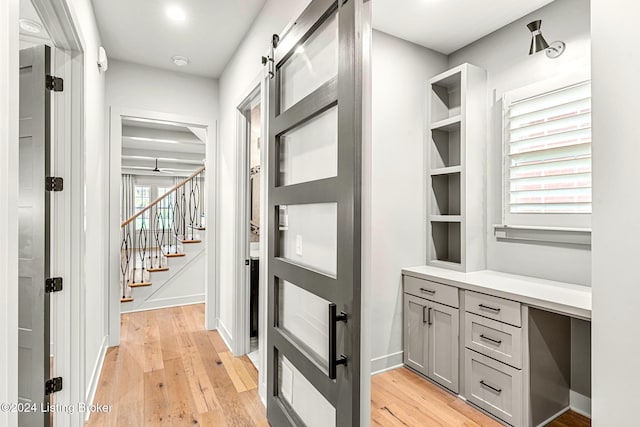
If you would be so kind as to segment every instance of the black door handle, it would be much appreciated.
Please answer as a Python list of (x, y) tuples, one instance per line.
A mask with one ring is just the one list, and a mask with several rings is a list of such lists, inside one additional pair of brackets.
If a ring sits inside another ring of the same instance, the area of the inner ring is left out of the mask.
[(343, 355), (337, 356), (337, 321), (347, 322), (347, 316), (345, 312), (341, 312), (338, 316), (337, 311), (336, 304), (332, 303), (329, 306), (329, 379), (336, 379), (337, 369), (338, 365), (347, 365), (347, 358)]

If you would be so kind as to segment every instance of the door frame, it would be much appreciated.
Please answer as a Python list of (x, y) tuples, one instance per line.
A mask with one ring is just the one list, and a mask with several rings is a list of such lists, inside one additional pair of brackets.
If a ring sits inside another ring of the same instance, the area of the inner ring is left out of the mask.
[[(266, 182), (268, 146), (268, 137), (266, 120), (268, 112), (268, 100), (267, 96), (268, 84), (264, 70), (261, 70), (244, 92), (241, 100), (236, 103), (236, 195), (235, 216), (238, 220), (236, 224), (234, 260), (235, 285), (233, 293), (234, 321), (233, 339), (225, 338), (235, 356), (248, 354), (250, 346), (249, 322), (250, 308), (250, 295), (249, 270), (244, 264), (244, 260), (248, 258), (247, 248), (248, 236), (247, 230), (242, 225), (248, 223), (248, 197), (244, 197), (248, 189), (249, 182), (246, 167), (248, 162), (247, 139), (247, 121), (241, 111), (259, 96), (261, 105), (260, 200), (260, 218), (261, 230), (265, 229), (268, 202)], [(259, 320), (258, 334), (260, 363), (258, 368), (259, 378), (259, 394), (264, 402), (266, 394), (266, 344), (267, 298), (266, 291), (267, 265), (266, 260), (268, 244), (268, 233), (261, 232), (259, 250), (260, 254), (258, 314)]]
[(108, 346), (117, 346), (120, 342), (120, 307), (121, 303), (120, 274), (120, 194), (121, 176), (122, 122), (123, 117), (134, 117), (181, 123), (206, 129), (207, 135), (205, 158), (207, 169), (205, 176), (205, 189), (211, 197), (206, 197), (205, 228), (205, 328), (211, 331), (218, 328), (219, 299), (218, 270), (218, 208), (218, 152), (219, 148), (217, 122), (205, 118), (123, 107), (110, 106), (108, 110), (109, 116), (109, 199), (108, 234), (109, 255), (108, 276)]
[[(52, 351), (54, 358), (54, 371), (57, 376), (63, 376), (65, 387), (56, 394), (56, 403), (62, 405), (74, 405), (85, 400), (84, 303), (83, 273), (84, 231), (82, 226), (84, 213), (84, 54), (86, 50), (75, 22), (79, 21), (65, 0), (31, 0), (55, 46), (53, 72), (65, 80), (65, 91), (54, 98), (54, 140), (52, 165), (53, 175), (65, 177), (65, 191), (56, 195), (52, 208), (52, 235), (66, 238), (54, 240), (51, 262), (51, 274), (65, 277), (65, 291), (51, 297), (55, 306), (51, 320), (52, 332), (56, 338)], [(0, 226), (5, 237), (0, 244), (0, 277), (3, 283), (16, 284), (18, 277), (17, 201), (18, 163), (18, 109), (19, 1), (12, 0), (0, 3), (0, 15), (2, 22), (0, 33), (0, 65), (6, 78), (0, 81), (0, 137), (3, 141), (0, 145), (0, 197), (7, 209), (0, 213)], [(4, 380), (0, 386), (0, 402), (17, 402), (18, 378), (18, 323), (17, 286), (0, 286), (0, 312), (4, 313), (0, 330), (0, 367)], [(82, 425), (84, 414), (59, 412), (54, 414), (54, 423), (62, 425)], [(13, 425), (17, 424), (17, 413), (0, 412), (0, 425)]]

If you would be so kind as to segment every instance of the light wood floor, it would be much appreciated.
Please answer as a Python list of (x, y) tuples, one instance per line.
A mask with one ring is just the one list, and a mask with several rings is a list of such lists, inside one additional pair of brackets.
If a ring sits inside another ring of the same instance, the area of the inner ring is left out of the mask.
[[(114, 405), (109, 413), (92, 415), (88, 425), (92, 427), (191, 426), (240, 427), (269, 426), (257, 389), (258, 374), (248, 357), (234, 358), (217, 332), (204, 330), (204, 305), (186, 306), (127, 314), (121, 317), (121, 345), (107, 352), (94, 403), (104, 405)], [(374, 376), (372, 380), (372, 426), (438, 426), (499, 427), (500, 424), (464, 402), (405, 368), (401, 368)], [(567, 413), (549, 426), (556, 427), (589, 427), (591, 421), (574, 413)]]
[(228, 427), (268, 426), (265, 411), (258, 395), (257, 384), (257, 372), (248, 357), (234, 358), (217, 332), (204, 330), (204, 305), (191, 305), (180, 307), (127, 314), (121, 317), (121, 346), (108, 349), (94, 402), (98, 404), (114, 405), (111, 412), (106, 414), (92, 414), (88, 425), (93, 427), (190, 426), (196, 425)]
[[(485, 415), (467, 403), (405, 368), (399, 368), (372, 377), (372, 415), (371, 426), (437, 426), (448, 427), (457, 426), (474, 427), (478, 426), (487, 427), (501, 427), (500, 423)], [(546, 427), (590, 427), (591, 423), (589, 419), (574, 412), (569, 411), (551, 423)]]

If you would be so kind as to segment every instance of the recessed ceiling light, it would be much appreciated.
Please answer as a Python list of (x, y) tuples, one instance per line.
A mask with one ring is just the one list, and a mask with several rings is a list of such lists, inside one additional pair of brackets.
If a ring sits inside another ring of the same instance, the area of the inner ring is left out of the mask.
[(25, 19), (20, 19), (19, 21), (19, 25), (21, 29), (28, 32), (36, 34), (40, 33), (43, 29), (42, 25), (39, 23), (31, 20)]
[(173, 56), (172, 59), (175, 65), (180, 67), (188, 65), (190, 61), (189, 60), (187, 57), (183, 56)]
[(179, 22), (183, 21), (187, 18), (183, 9), (175, 5), (174, 5), (167, 7), (166, 12), (167, 17), (174, 21), (179, 21)]

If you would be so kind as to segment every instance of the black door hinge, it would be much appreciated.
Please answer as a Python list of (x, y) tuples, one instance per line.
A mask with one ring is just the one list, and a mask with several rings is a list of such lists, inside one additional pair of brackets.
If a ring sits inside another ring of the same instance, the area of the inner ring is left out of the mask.
[(45, 395), (49, 395), (53, 393), (61, 391), (63, 388), (63, 378), (61, 377), (56, 377), (46, 381), (45, 386)]
[(50, 278), (46, 279), (45, 284), (45, 292), (48, 293), (59, 292), (63, 290), (63, 279), (60, 277), (52, 277), (54, 278)]
[(249, 266), (250, 265), (250, 261), (251, 260), (247, 259), (245, 261), (245, 266)]
[(46, 177), (45, 180), (45, 187), (46, 191), (63, 191), (63, 178), (59, 177)]
[(63, 90), (64, 83), (62, 78), (57, 77), (49, 75), (47, 75), (46, 78), (46, 89), (56, 92), (62, 92)]

